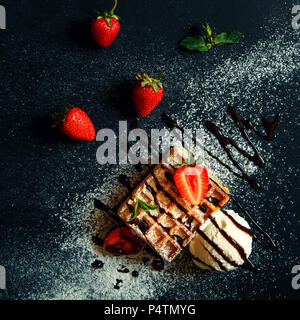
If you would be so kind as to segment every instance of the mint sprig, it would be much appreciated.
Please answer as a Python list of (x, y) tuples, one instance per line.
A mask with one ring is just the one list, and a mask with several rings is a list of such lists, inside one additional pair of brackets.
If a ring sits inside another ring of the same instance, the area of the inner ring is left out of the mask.
[(212, 47), (220, 45), (227, 44), (237, 43), (240, 39), (242, 34), (240, 32), (234, 31), (223, 32), (219, 34), (216, 34), (212, 32), (211, 28), (207, 22), (201, 22), (201, 25), (206, 35), (204, 36), (190, 36), (186, 38), (180, 42), (180, 46), (182, 46), (192, 51), (199, 51), (201, 52), (210, 50)]
[(145, 211), (148, 212), (151, 210), (154, 210), (158, 208), (158, 206), (157, 205), (153, 205), (149, 204), (146, 202), (142, 200), (137, 197), (136, 198), (136, 203), (134, 209), (134, 211), (129, 220), (129, 221), (133, 221), (137, 217), (138, 213), (138, 209), (140, 208)]

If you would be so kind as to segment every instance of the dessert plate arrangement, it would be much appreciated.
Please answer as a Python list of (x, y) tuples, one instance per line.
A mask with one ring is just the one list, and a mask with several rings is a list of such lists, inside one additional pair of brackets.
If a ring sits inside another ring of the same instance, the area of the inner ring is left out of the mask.
[[(296, 90), (299, 54), (298, 35), (291, 27), (291, 6), (278, 0), (244, 5), (234, 2), (228, 7), (220, 1), (198, 3), (190, 0), (183, 5), (156, 1), (135, 1), (130, 5), (125, 1), (111, 1), (106, 3), (108, 10), (102, 10), (93, 3), (75, 3), (68, 7), (59, 2), (49, 4), (49, 10), (43, 11), (43, 24), (19, 24), (17, 17), (30, 22), (37, 11), (29, 1), (9, 9), (10, 21), (2, 39), (3, 87), (0, 96), (5, 128), (2, 138), (2, 180), (7, 182), (3, 188), (0, 263), (7, 269), (9, 290), (0, 292), (1, 297), (40, 299), (202, 299), (291, 297), (298, 293), (290, 287), (292, 266), (298, 264), (297, 175), (298, 99)], [(97, 161), (97, 152), (102, 145), (98, 134), (104, 127), (118, 133), (120, 121), (127, 122), (127, 129), (142, 126), (148, 134), (153, 129), (202, 130), (201, 142), (193, 139), (193, 143), (204, 151), (204, 162), (189, 161), (189, 151), (181, 147), (172, 149), (166, 161), (153, 164), (107, 164)], [(235, 19), (237, 12), (244, 15), (245, 19)], [(64, 112), (60, 112), (68, 103), (73, 104)], [(92, 18), (94, 8), (100, 11)]]

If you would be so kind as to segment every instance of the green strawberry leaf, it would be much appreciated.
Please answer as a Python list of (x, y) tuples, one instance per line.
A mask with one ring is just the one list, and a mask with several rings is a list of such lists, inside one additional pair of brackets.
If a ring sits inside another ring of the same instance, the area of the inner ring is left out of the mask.
[(106, 18), (105, 16), (104, 20), (105, 19), (109, 26), (110, 28), (111, 26), (110, 18)]
[(157, 83), (154, 82), (152, 85), (152, 86), (156, 93), (158, 92), (158, 87)]
[(240, 40), (241, 36), (241, 33), (236, 31), (228, 31), (230, 32), (225, 32), (218, 34), (214, 36), (214, 44), (217, 45), (227, 44), (236, 43)]
[(180, 42), (180, 46), (182, 46), (192, 51), (199, 51), (204, 52), (202, 51), (207, 51), (211, 48), (211, 44), (206, 42), (206, 37), (200, 36), (191, 36), (187, 37), (183, 40)]

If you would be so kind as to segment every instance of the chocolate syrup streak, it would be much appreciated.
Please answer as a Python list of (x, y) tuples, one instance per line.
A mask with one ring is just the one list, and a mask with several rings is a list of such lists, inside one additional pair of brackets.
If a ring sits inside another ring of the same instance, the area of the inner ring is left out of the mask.
[(266, 164), (260, 155), (257, 149), (250, 139), (247, 133), (246, 134), (246, 129), (249, 129), (253, 131), (258, 135), (263, 138), (268, 140), (272, 140), (273, 133), (278, 124), (280, 118), (280, 114), (278, 112), (273, 122), (269, 121), (265, 118), (262, 118), (262, 122), (266, 130), (267, 134), (262, 133), (251, 123), (249, 119), (244, 119), (233, 107), (229, 107), (228, 112), (234, 122), (238, 128), (242, 136), (247, 142), (251, 147), (254, 152), (254, 155), (252, 155), (247, 152), (239, 147), (236, 142), (232, 139), (224, 136), (219, 127), (211, 121), (207, 121), (205, 124), (206, 128), (215, 136), (225, 151), (228, 157), (236, 168), (241, 172), (242, 178), (249, 182), (253, 187), (257, 189), (261, 189), (261, 187), (257, 181), (249, 176), (245, 172), (237, 161), (233, 158), (232, 154), (228, 148), (231, 145), (245, 157), (261, 168), (264, 168)]
[[(168, 215), (171, 219), (174, 219), (174, 217), (167, 211), (163, 208), (161, 206), (159, 201), (156, 196), (156, 193), (152, 186), (150, 184), (146, 183), (147, 189), (149, 190), (153, 197), (155, 202), (159, 208), (160, 213), (164, 213)], [(174, 235), (170, 235), (182, 248), (183, 246), (183, 239), (177, 235), (175, 234)], [(160, 225), (169, 235), (169, 229), (160, 224)], [(158, 190), (157, 184), (156, 187)], [(156, 216), (155, 219), (156, 220), (157, 220)]]
[(251, 237), (253, 237), (254, 236), (251, 230), (251, 229), (248, 228), (241, 224), (230, 215), (226, 210), (222, 209), (221, 210), (231, 221), (236, 227), (245, 233), (246, 233)]
[(111, 208), (105, 204), (100, 200), (98, 199), (94, 199), (94, 204), (95, 208), (105, 212), (108, 216), (109, 216), (118, 224), (123, 223), (123, 222), (120, 217), (116, 214), (117, 212), (118, 211), (114, 208)]
[(219, 255), (223, 257), (224, 260), (230, 264), (235, 267), (239, 267), (239, 265), (234, 261), (230, 259), (226, 256), (224, 252), (216, 243), (209, 239), (205, 233), (199, 229), (197, 231), (200, 236), (216, 251)]
[[(221, 261), (215, 257), (204, 245), (203, 248), (207, 253), (218, 265), (220, 269), (224, 271), (228, 271), (223, 265)], [(208, 264), (207, 264), (203, 261), (193, 255), (192, 254), (193, 259), (206, 266), (212, 271), (219, 271), (212, 266)]]
[[(255, 189), (260, 190), (261, 188), (260, 184), (253, 178), (248, 175), (240, 165), (234, 158), (228, 146), (231, 145), (237, 150), (244, 156), (258, 164), (259, 162), (261, 166), (265, 166), (265, 165), (261, 158), (256, 149), (255, 148), (256, 153), (252, 156), (237, 145), (233, 139), (225, 137), (219, 127), (212, 122), (208, 120), (205, 124), (205, 125), (208, 131), (209, 131), (216, 137), (220, 144), (222, 146), (228, 157), (233, 164), (241, 173), (241, 178), (242, 178), (252, 185)], [(252, 145), (254, 148), (253, 144)]]
[[(236, 142), (232, 139), (224, 136), (222, 132), (218, 126), (209, 120), (205, 123), (207, 130), (211, 132), (217, 139), (225, 151), (228, 157), (235, 167), (239, 170), (241, 174), (239, 174), (232, 170), (231, 167), (226, 164), (208, 150), (195, 139), (196, 138), (191, 137), (194, 143), (200, 146), (207, 154), (218, 162), (236, 176), (245, 180), (252, 186), (259, 191), (261, 188), (260, 184), (253, 178), (248, 175), (240, 165), (233, 157), (228, 147), (231, 145), (245, 157), (263, 169), (265, 167), (265, 163), (258, 151), (250, 139), (245, 130), (246, 129), (250, 129), (252, 130), (261, 137), (270, 140), (272, 139), (275, 128), (276, 128), (280, 118), (280, 114), (278, 112), (273, 122), (268, 121), (266, 118), (262, 118), (262, 122), (265, 128), (267, 133), (266, 135), (262, 133), (253, 126), (250, 121), (245, 119), (240, 115), (236, 111), (233, 107), (229, 107), (228, 111), (231, 117), (239, 129), (243, 137), (248, 143), (251, 147), (254, 152), (254, 156), (250, 154), (238, 146)], [(172, 129), (176, 127), (182, 132), (184, 132), (183, 128), (182, 128), (169, 117), (165, 114), (163, 114), (162, 119), (168, 127)]]
[[(264, 134), (257, 129), (250, 121), (249, 119), (245, 119), (232, 107), (228, 107), (228, 112), (235, 123), (236, 123), (240, 130), (243, 130), (244, 133), (246, 128), (247, 129), (249, 129), (253, 131), (259, 136), (263, 138), (268, 140), (272, 140), (273, 138), (273, 133), (277, 126), (280, 119), (280, 113), (277, 113), (274, 119), (272, 122), (263, 117), (262, 118), (262, 123), (267, 133), (268, 134)], [(240, 129), (240, 123), (244, 125), (245, 129), (242, 126), (242, 129)]]
[[(259, 225), (252, 217), (246, 209), (240, 204), (238, 200), (235, 199), (232, 195), (228, 193), (223, 189), (221, 187), (217, 182), (210, 178), (210, 182), (211, 181), (219, 187), (226, 195), (230, 197), (233, 201), (246, 215), (253, 224), (258, 231), (265, 237), (268, 239), (269, 243), (267, 244), (266, 244), (262, 242), (253, 234), (252, 235), (254, 240), (256, 240), (262, 247), (275, 251), (279, 250), (278, 249), (277, 245), (276, 245), (268, 233), (262, 229)], [(223, 212), (225, 211), (223, 210), (222, 210)]]
[[(240, 174), (234, 171), (230, 166), (225, 163), (212, 153), (199, 142), (198, 140), (191, 136), (187, 134), (187, 137), (191, 139), (194, 143), (202, 148), (209, 156), (215, 160), (221, 165), (231, 172), (234, 175), (239, 178), (241, 178), (247, 180), (247, 181), (258, 189), (261, 188), (257, 182), (257, 181), (253, 179), (244, 172), (244, 173)], [(179, 129), (183, 134), (185, 130), (181, 127), (175, 122), (167, 115), (166, 114), (162, 114), (162, 119), (163, 121), (171, 130), (175, 128)], [(231, 157), (234, 162), (238, 165), (240, 165), (235, 160)]]
[(119, 290), (120, 288), (120, 284), (123, 283), (123, 280), (119, 279), (116, 279), (116, 284), (114, 285), (114, 289), (115, 289)]
[(92, 263), (92, 267), (95, 269), (102, 269), (104, 265), (104, 262), (100, 261), (102, 260), (97, 260), (97, 259)]
[[(245, 267), (252, 271), (256, 272), (261, 271), (256, 267), (255, 267), (247, 257), (243, 247), (234, 239), (218, 225), (217, 221), (212, 216), (208, 216), (210, 220), (213, 224), (219, 231), (226, 240), (236, 249), (239, 254), (241, 258), (245, 263)], [(224, 257), (224, 251), (222, 256)], [(232, 262), (231, 264), (235, 265), (233, 264), (236, 264)]]

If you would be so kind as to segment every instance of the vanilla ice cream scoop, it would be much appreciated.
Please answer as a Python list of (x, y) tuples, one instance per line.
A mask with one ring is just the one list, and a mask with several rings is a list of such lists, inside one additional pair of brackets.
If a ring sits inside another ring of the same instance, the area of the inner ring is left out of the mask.
[(203, 269), (208, 269), (212, 271), (228, 271), (236, 268), (246, 262), (249, 264), (248, 257), (250, 255), (252, 248), (252, 234), (248, 222), (232, 210), (219, 210), (211, 215), (203, 225), (201, 225), (196, 235), (190, 243), (189, 248), (194, 263), (199, 267)]

